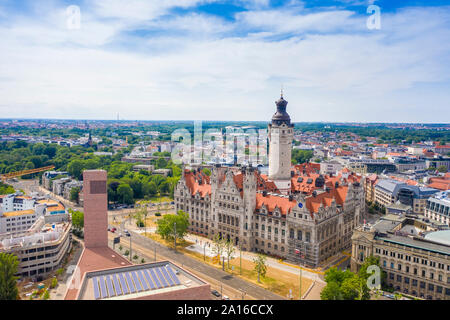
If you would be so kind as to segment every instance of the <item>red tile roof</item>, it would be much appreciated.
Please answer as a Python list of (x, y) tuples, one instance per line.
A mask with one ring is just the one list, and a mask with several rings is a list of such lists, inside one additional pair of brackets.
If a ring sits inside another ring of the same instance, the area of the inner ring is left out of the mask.
[(292, 208), (297, 205), (297, 201), (294, 200), (289, 202), (289, 198), (284, 197), (276, 195), (272, 195), (268, 194), (264, 197), (262, 193), (256, 193), (256, 209), (260, 210), (263, 206), (267, 207), (269, 212), (274, 212), (275, 208), (279, 208), (283, 216), (284, 216), (291, 212)]
[(198, 192), (199, 192), (201, 197), (205, 197), (207, 194), (211, 195), (211, 192), (210, 177), (205, 174), (202, 172), (185, 170), (185, 176), (186, 184), (189, 189), (190, 190), (192, 195), (194, 195)]

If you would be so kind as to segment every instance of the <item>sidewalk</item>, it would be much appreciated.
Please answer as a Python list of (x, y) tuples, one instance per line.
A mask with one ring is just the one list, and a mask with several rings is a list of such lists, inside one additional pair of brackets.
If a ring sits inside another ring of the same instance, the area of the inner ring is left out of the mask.
[[(186, 249), (203, 254), (203, 245), (208, 244), (205, 251), (205, 254), (210, 257), (215, 256), (212, 251), (214, 245), (213, 241), (204, 237), (199, 236), (191, 234), (187, 234), (185, 239), (194, 243), (195, 244), (185, 248)], [(297, 266), (280, 261), (274, 258), (268, 256), (266, 262), (267, 260), (267, 266), (284, 271), (298, 275), (299, 273), (299, 266)], [(302, 267), (302, 277), (308, 278), (317, 282), (315, 283), (325, 283), (324, 280), (320, 277), (320, 273), (313, 270)], [(257, 256), (255, 253), (244, 251), (242, 251), (242, 258), (248, 261), (252, 261)], [(133, 224), (130, 225), (128, 221), (126, 221), (125, 226), (128, 230), (132, 230), (139, 233), (143, 233)], [(234, 258), (239, 257), (239, 248), (235, 248)], [(147, 228), (147, 232), (149, 232), (149, 228)]]

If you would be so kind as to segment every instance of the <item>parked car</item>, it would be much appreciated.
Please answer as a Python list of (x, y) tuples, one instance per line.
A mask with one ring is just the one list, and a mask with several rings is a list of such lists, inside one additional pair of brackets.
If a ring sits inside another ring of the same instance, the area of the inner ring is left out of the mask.
[(230, 300), (230, 298), (228, 296), (224, 295), (223, 296), (222, 300)]
[(217, 297), (220, 297), (220, 293), (216, 290), (212, 290), (211, 293), (212, 294)]

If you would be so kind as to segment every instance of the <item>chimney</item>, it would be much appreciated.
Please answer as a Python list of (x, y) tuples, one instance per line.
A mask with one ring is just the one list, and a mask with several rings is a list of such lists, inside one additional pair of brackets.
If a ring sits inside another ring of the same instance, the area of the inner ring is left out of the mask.
[(107, 172), (103, 170), (85, 170), (83, 173), (83, 185), (84, 207), (84, 240), (86, 248), (104, 247), (108, 247), (108, 237), (107, 230), (108, 226), (107, 207)]

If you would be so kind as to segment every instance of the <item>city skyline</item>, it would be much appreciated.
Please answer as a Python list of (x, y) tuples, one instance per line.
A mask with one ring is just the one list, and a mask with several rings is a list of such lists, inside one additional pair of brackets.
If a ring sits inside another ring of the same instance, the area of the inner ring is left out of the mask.
[[(400, 123), (445, 123), (449, 116), (448, 108), (450, 80), (449, 7), (442, 1), (404, 1), (402, 5), (393, 5), (386, 1), (213, 1), (188, 0), (184, 1), (154, 1), (147, 3), (128, 1), (125, 11), (122, 1), (40, 1), (38, 5), (28, 1), (0, 0), (0, 35), (3, 39), (0, 57), (0, 111), (9, 118), (115, 120), (118, 112), (123, 120), (176, 121), (202, 120), (247, 121), (264, 121), (271, 116), (281, 85), (289, 102), (287, 109), (297, 122)], [(372, 3), (381, 8), (381, 29), (368, 29), (367, 20), (370, 16), (367, 10)], [(80, 10), (80, 28), (68, 29), (69, 6), (77, 6)]]

